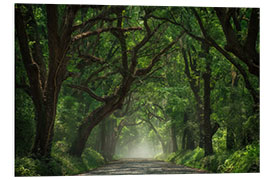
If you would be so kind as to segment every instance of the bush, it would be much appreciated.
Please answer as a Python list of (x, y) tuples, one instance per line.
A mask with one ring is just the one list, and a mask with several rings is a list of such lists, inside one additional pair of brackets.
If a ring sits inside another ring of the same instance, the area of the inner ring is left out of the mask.
[(192, 151), (191, 150), (185, 151), (181, 152), (183, 153), (178, 154), (178, 155), (175, 159), (176, 164), (182, 164), (190, 167), (201, 168), (200, 161), (203, 157), (204, 155), (204, 151), (203, 149), (198, 147), (199, 148), (197, 148)]
[(62, 170), (62, 175), (73, 175), (83, 173), (104, 164), (104, 159), (101, 154), (95, 151), (90, 148), (85, 149), (83, 153), (81, 158), (70, 156), (67, 152), (68, 147), (64, 141), (59, 141), (55, 143), (53, 150), (53, 154), (54, 158), (61, 162)]
[(16, 157), (15, 162), (15, 176), (52, 176), (73, 175), (83, 173), (95, 168), (104, 164), (104, 158), (99, 153), (95, 151), (90, 148), (85, 149), (84, 153), (83, 153), (81, 158), (70, 156), (67, 152), (67, 146), (65, 142), (59, 141), (54, 144), (51, 158), (46, 158), (38, 160), (39, 159), (35, 159), (28, 157)]
[(88, 169), (92, 169), (102, 165), (105, 163), (103, 156), (99, 153), (90, 148), (87, 148), (82, 155), (83, 161), (85, 165), (86, 165)]
[(15, 176), (45, 176), (62, 175), (62, 169), (61, 162), (53, 158), (53, 157), (49, 159), (40, 159), (42, 160), (34, 159), (29, 157), (25, 157), (19, 158), (21, 157), (16, 157), (15, 162)]
[(233, 172), (237, 173), (244, 172), (259, 172), (259, 145), (258, 143), (254, 143), (245, 147), (245, 149), (236, 151), (226, 160), (224, 164), (220, 166), (219, 170), (222, 172)]
[(16, 157), (15, 162), (15, 176), (39, 176), (39, 173), (38, 175), (36, 167), (37, 161), (33, 159), (28, 157), (24, 157), (22, 158)]
[(200, 148), (197, 148), (192, 151), (191, 150), (185, 151), (179, 151), (175, 153), (170, 154), (167, 160), (179, 164), (187, 166), (206, 170), (210, 172), (219, 173), (226, 172), (226, 173), (255, 172), (259, 172), (259, 143), (255, 143), (247, 146), (242, 150), (238, 150), (233, 153), (224, 151), (225, 152), (219, 152), (213, 155), (204, 157), (204, 150)]

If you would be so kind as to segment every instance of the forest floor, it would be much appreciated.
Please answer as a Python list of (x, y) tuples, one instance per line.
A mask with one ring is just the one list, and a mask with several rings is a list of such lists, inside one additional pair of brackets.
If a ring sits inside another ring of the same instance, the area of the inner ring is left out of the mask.
[(202, 170), (191, 168), (184, 166), (158, 160), (152, 159), (122, 159), (118, 160), (112, 161), (101, 167), (95, 169), (83, 174), (78, 175), (80, 176), (97, 175), (133, 175), (152, 174), (189, 174), (202, 173), (206, 173), (208, 172)]

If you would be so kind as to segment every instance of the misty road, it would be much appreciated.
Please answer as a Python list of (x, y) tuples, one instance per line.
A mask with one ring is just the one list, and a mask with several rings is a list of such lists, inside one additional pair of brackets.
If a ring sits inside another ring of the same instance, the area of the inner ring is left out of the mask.
[(132, 175), (151, 174), (187, 174), (202, 173), (206, 173), (208, 172), (202, 170), (186, 167), (187, 166), (178, 165), (171, 163), (157, 160), (153, 159), (142, 159), (135, 158), (137, 159), (123, 159), (115, 161), (112, 161), (105, 165), (96, 169), (95, 169), (83, 174), (78, 175), (80, 176), (97, 175)]

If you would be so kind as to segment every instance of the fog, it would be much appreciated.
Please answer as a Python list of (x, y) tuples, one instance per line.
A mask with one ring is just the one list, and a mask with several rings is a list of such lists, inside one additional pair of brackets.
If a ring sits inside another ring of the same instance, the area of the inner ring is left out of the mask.
[(158, 147), (153, 145), (152, 143), (146, 142), (145, 141), (137, 144), (133, 144), (132, 146), (128, 145), (127, 146), (121, 145), (124, 147), (117, 146), (116, 151), (117, 156), (121, 158), (154, 158), (157, 154), (161, 153), (161, 147), (160, 149), (158, 145)]

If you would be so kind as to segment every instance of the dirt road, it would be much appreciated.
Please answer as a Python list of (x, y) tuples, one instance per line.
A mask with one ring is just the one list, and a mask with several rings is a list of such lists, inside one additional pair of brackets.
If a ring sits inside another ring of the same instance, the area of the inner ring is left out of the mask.
[(120, 159), (122, 160), (113, 161), (103, 166), (84, 174), (80, 174), (80, 176), (97, 175), (131, 175), (152, 174), (186, 174), (203, 173), (207, 173), (204, 171), (200, 170), (186, 167), (181, 165), (177, 165), (170, 163), (162, 161), (151, 159)]

